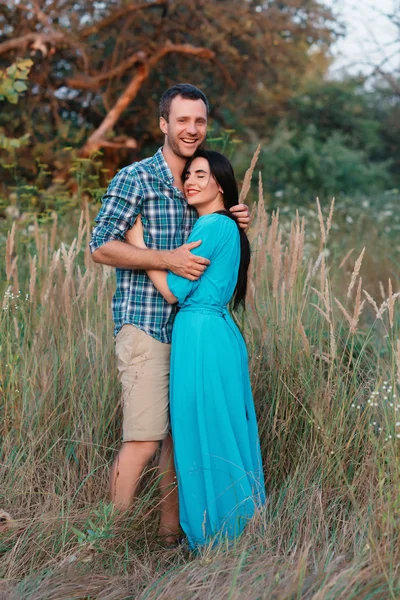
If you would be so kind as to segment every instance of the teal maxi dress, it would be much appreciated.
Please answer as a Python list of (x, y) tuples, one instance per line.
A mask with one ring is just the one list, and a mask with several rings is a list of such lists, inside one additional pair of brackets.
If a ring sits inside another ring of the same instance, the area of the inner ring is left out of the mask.
[(201, 278), (193, 282), (169, 272), (167, 278), (169, 288), (178, 299), (179, 310), (174, 323), (171, 351), (170, 412), (178, 486), (181, 526), (187, 536), (191, 548), (196, 548), (212, 541), (223, 539), (233, 540), (240, 534), (257, 509), (266, 501), (257, 423), (250, 384), (246, 346), (240, 332), (228, 312), (226, 305), (231, 299), (236, 286), (240, 257), (240, 241), (238, 227), (230, 217), (216, 213), (199, 217), (188, 241), (202, 240), (202, 244), (193, 251), (197, 254), (210, 259), (211, 263)]

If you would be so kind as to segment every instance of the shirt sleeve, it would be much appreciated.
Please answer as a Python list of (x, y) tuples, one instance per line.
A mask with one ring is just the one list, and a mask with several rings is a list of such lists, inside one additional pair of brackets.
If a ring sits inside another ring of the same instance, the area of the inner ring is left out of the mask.
[(105, 194), (102, 199), (102, 206), (95, 220), (97, 225), (93, 230), (90, 243), (91, 253), (108, 241), (116, 240), (123, 241), (127, 230), (132, 226), (138, 214), (140, 213), (143, 199), (141, 192), (141, 187), (138, 172), (126, 169), (122, 169), (111, 181)]
[[(207, 215), (199, 219), (196, 223), (188, 239), (187, 243), (202, 240), (202, 244), (191, 251), (195, 255), (212, 260), (214, 254), (219, 240), (218, 219), (218, 215)], [(169, 270), (167, 276), (167, 283), (170, 290), (178, 300), (178, 303), (181, 304), (197, 289), (201, 281), (201, 277), (195, 282), (177, 275)]]

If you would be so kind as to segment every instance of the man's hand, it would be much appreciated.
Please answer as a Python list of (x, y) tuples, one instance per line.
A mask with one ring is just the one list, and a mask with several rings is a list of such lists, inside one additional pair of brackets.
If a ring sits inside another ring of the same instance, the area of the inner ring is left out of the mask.
[(198, 241), (183, 245), (175, 250), (171, 251), (170, 256), (168, 259), (168, 269), (180, 276), (193, 281), (199, 279), (211, 262), (207, 259), (191, 253), (191, 250), (200, 246), (203, 241), (199, 240)]
[(248, 207), (244, 204), (240, 204), (233, 206), (230, 210), (236, 217), (238, 221), (238, 222), (241, 229), (245, 229), (248, 227), (250, 220), (250, 212)]

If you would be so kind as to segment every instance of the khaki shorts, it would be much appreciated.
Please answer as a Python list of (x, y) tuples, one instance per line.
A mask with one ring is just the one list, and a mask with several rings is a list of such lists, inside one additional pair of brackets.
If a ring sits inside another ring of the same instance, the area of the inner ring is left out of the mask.
[(118, 333), (115, 339), (118, 370), (122, 388), (123, 422), (123, 441), (151, 441), (162, 440), (167, 436), (169, 429), (169, 384), (170, 362), (170, 345), (158, 341), (133, 325), (125, 324)]

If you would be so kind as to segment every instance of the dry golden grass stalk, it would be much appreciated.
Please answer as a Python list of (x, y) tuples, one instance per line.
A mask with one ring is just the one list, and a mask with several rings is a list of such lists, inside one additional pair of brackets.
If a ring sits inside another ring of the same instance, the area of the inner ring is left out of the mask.
[(61, 250), (59, 249), (55, 252), (54, 252), (49, 268), (47, 279), (45, 284), (42, 289), (41, 296), (41, 302), (44, 306), (49, 299), (50, 293), (52, 289), (53, 280), (53, 276), (56, 269), (60, 261)]
[(96, 279), (97, 271), (93, 268), (90, 272), (91, 277), (87, 286), (85, 294), (82, 297), (87, 303), (91, 298), (92, 297)]
[(354, 248), (351, 248), (346, 254), (342, 260), (339, 266), (339, 269), (343, 268), (348, 259), (354, 251)]
[(307, 273), (302, 292), (302, 296), (304, 296), (306, 294), (308, 285), (311, 279), (313, 270), (313, 263), (312, 259), (309, 259), (308, 264)]
[(273, 271), (273, 297), (277, 297), (278, 288), (281, 274), (282, 258), (282, 242), (281, 244), (282, 235), (281, 230), (278, 235), (278, 239), (274, 246), (274, 249), (272, 257)]
[[(376, 316), (377, 319), (381, 319), (383, 315), (383, 314), (389, 307), (389, 298), (385, 300), (384, 300), (379, 308), (379, 309)], [(392, 294), (392, 298), (393, 304), (397, 298), (400, 297), (400, 292), (396, 292), (398, 293)]]
[(16, 297), (19, 293), (20, 289), (18, 273), (18, 256), (16, 256), (13, 261), (13, 270), (12, 274), (13, 280), (13, 292)]
[(246, 172), (243, 183), (239, 198), (239, 203), (243, 203), (245, 200), (250, 189), (251, 184), (251, 180), (260, 152), (260, 148), (261, 148), (260, 144), (259, 144), (254, 154), (249, 168)]
[(337, 347), (335, 338), (333, 325), (331, 321), (330, 326), (330, 355), (331, 361), (334, 361), (336, 357), (337, 353)]
[(324, 224), (323, 217), (320, 205), (319, 199), (317, 196), (316, 200), (318, 213), (318, 217), (320, 226), (321, 234), (321, 245), (324, 245), (326, 242), (326, 233)]
[(362, 278), (360, 277), (356, 295), (355, 304), (352, 321), (350, 327), (350, 333), (355, 334), (357, 330), (358, 321), (364, 305), (366, 300), (361, 301)]
[(276, 242), (277, 234), (279, 226), (279, 208), (277, 211), (273, 211), (271, 219), (271, 224), (268, 231), (267, 242), (267, 251), (271, 256)]
[(330, 300), (330, 296), (329, 283), (327, 278), (326, 277), (325, 284), (325, 291), (324, 296), (325, 306), (328, 313), (329, 314), (331, 313), (332, 309)]
[(375, 301), (369, 293), (365, 290), (363, 290), (364, 293), (368, 301), (373, 307), (375, 311), (376, 315), (377, 313), (378, 315), (379, 309)]
[(378, 319), (382, 319), (383, 315), (388, 307), (388, 303), (386, 300), (382, 302), (376, 315), (377, 320)]
[(350, 283), (348, 289), (347, 293), (347, 297), (350, 298), (351, 292), (354, 286), (361, 267), (362, 262), (365, 251), (365, 246), (362, 251), (355, 264)]
[(318, 311), (325, 319), (330, 325), (331, 323), (331, 321), (329, 315), (325, 312), (317, 305), (313, 303), (310, 303), (311, 306), (315, 307)]
[(321, 261), (320, 276), (320, 288), (323, 293), (325, 289), (326, 270), (325, 265), (325, 257), (323, 253)]
[(290, 262), (290, 255), (288, 247), (285, 248), (285, 249), (283, 261), (284, 267), (284, 279), (286, 283), (287, 287), (289, 284)]
[(254, 225), (254, 221), (256, 217), (257, 213), (257, 204), (253, 203), (250, 214), (250, 220), (249, 225), (248, 236), (251, 244), (255, 236), (255, 232), (256, 228)]
[(11, 229), (7, 236), (6, 247), (6, 272), (7, 282), (11, 279), (13, 273), (15, 257), (14, 258), (15, 238), (15, 222), (14, 222)]
[[(255, 242), (257, 250), (256, 273), (256, 281), (261, 282), (263, 278), (263, 275), (266, 271), (267, 253), (265, 247), (265, 241), (268, 230), (268, 214), (266, 213), (263, 195), (263, 191), (261, 173), (259, 173), (259, 194), (257, 210), (257, 220), (254, 228), (253, 243)], [(263, 290), (261, 284), (259, 287), (260, 292)]]
[(387, 299), (386, 298), (386, 295), (385, 290), (383, 284), (381, 280), (379, 280), (379, 287), (382, 299), (383, 300)]
[(324, 255), (323, 252), (320, 252), (317, 258), (311, 273), (311, 277), (314, 277), (317, 272), (319, 268)]
[(70, 289), (70, 283), (71, 281), (68, 273), (66, 276), (62, 287), (63, 291), (63, 302), (65, 310), (66, 315), (69, 322), (71, 322), (72, 312), (72, 307)]
[(333, 196), (331, 203), (330, 210), (327, 222), (326, 233), (327, 237), (331, 228), (333, 218), (334, 210), (335, 199)]
[(286, 320), (286, 311), (285, 292), (285, 280), (282, 280), (281, 287), (281, 318), (282, 322), (285, 322)]
[(393, 328), (394, 320), (394, 303), (395, 301), (393, 297), (392, 283), (390, 277), (388, 280), (388, 296), (389, 314), (389, 318), (390, 328)]
[(324, 306), (327, 313), (328, 315), (330, 311), (329, 303), (328, 306), (326, 302), (325, 294), (321, 293), (317, 288), (311, 287), (311, 288), (317, 295), (324, 305)]
[(299, 247), (298, 260), (300, 266), (302, 262), (304, 256), (304, 252), (305, 232), (305, 220), (304, 215), (301, 220), (300, 227), (300, 234)]
[(265, 209), (265, 205), (263, 192), (262, 175), (259, 171), (259, 185), (258, 204), (257, 211), (258, 209), (259, 225), (259, 231), (264, 239), (266, 235), (268, 230), (268, 214)]
[(334, 299), (339, 308), (345, 317), (351, 327), (352, 322), (352, 318), (340, 302), (336, 297)]
[(303, 348), (308, 356), (309, 355), (311, 354), (311, 350), (310, 346), (309, 341), (306, 334), (305, 329), (302, 322), (300, 321), (299, 320), (298, 328), (303, 345)]
[(29, 255), (30, 271), (29, 292), (29, 300), (31, 304), (34, 301), (35, 295), (36, 280), (37, 272), (36, 265), (37, 257), (36, 254), (33, 258)]
[(248, 282), (248, 284), (246, 294), (246, 303), (250, 308), (254, 315), (258, 314), (257, 313), (255, 303), (255, 285), (252, 278)]
[(19, 338), (19, 328), (17, 319), (14, 315), (13, 320), (13, 324), (14, 326), (15, 336), (18, 340)]

